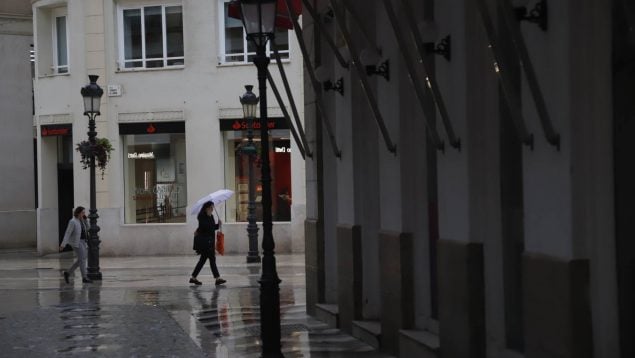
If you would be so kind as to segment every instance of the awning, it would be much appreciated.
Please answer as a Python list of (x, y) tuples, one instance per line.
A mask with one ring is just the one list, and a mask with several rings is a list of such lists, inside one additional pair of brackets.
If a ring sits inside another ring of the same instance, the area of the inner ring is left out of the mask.
[[(276, 20), (275, 24), (277, 28), (293, 29), (293, 22), (289, 17), (289, 13), (287, 5), (285, 0), (277, 0), (277, 11)], [(240, 6), (239, 1), (232, 1), (229, 5), (228, 10), (228, 14), (231, 18), (241, 19), (240, 12)], [(301, 0), (292, 0), (293, 13), (297, 16), (301, 15), (302, 11), (302, 5)]]

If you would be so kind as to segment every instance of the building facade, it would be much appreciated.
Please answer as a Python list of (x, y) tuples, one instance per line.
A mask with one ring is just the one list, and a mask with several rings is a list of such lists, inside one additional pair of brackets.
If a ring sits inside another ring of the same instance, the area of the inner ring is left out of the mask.
[(0, 85), (0, 116), (3, 129), (0, 133), (0, 150), (4, 153), (8, 153), (0, 163), (0, 170), (2, 174), (0, 193), (0, 225), (3, 229), (0, 235), (0, 249), (33, 248), (36, 244), (35, 181), (34, 158), (32, 88), (32, 71), (30, 59), (30, 52), (33, 44), (31, 7), (28, 1), (8, 0), (0, 3), (0, 67), (4, 71)]
[[(114, 149), (106, 169), (97, 180), (97, 201), (102, 255), (180, 254), (192, 252), (192, 238), (197, 218), (188, 211), (200, 197), (222, 188), (234, 190), (236, 195), (217, 208), (226, 234), (226, 250), (230, 253), (247, 253), (246, 212), (248, 158), (239, 151), (246, 134), (239, 97), (245, 92), (244, 86), (256, 83), (256, 69), (250, 61), (253, 54), (245, 39), (240, 21), (227, 16), (227, 1), (179, 0), (175, 1), (97, 0), (32, 0), (36, 49), (35, 108), (38, 150), (38, 252), (43, 253), (56, 252), (61, 234), (74, 206), (89, 204), (89, 171), (84, 169), (76, 145), (87, 138), (88, 119), (83, 115), (83, 103), (79, 91), (88, 81), (88, 74), (99, 76), (98, 83), (104, 90), (100, 114), (97, 118), (97, 137), (108, 139)], [(269, 93), (269, 126), (271, 134), (275, 233), (278, 252), (302, 251), (305, 198), (304, 162), (291, 138), (288, 125), (274, 96)], [(302, 61), (291, 31), (277, 30), (276, 44), (292, 88), (302, 109)], [(275, 82), (281, 87), (280, 74), (272, 64), (271, 72)], [(258, 156), (255, 168), (259, 177)]]
[[(632, 175), (633, 90), (635, 8), (630, 1), (382, 0), (313, 0), (304, 9), (305, 41), (311, 45), (311, 67), (304, 73), (308, 79), (314, 73), (318, 86), (306, 80), (305, 116), (309, 140), (317, 155), (307, 161), (307, 219), (306, 223), (307, 311), (391, 353), (403, 357), (630, 357), (635, 356), (634, 253), (631, 224), (635, 214)], [(337, 86), (344, 91), (323, 91)]]

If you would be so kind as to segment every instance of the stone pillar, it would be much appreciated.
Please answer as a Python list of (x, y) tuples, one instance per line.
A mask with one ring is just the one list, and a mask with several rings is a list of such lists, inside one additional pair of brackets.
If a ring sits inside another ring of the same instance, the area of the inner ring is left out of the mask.
[(381, 327), (382, 337), (381, 342), (383, 350), (394, 353), (398, 355), (399, 349), (399, 330), (412, 328), (414, 321), (414, 298), (413, 277), (414, 273), (413, 266), (413, 238), (411, 234), (382, 231), (380, 235), (380, 265), (381, 297)]
[(337, 255), (338, 285), (337, 289), (340, 326), (342, 330), (348, 333), (352, 333), (352, 321), (362, 318), (362, 264), (361, 253), (361, 227), (358, 225), (343, 225), (339, 224), (337, 228)]
[[(307, 204), (306, 209), (306, 218), (304, 227), (305, 243), (306, 289), (307, 313), (316, 316), (316, 304), (325, 302), (325, 294), (326, 290), (325, 283), (325, 243), (324, 220), (323, 162), (324, 158), (323, 154), (322, 129), (319, 114), (315, 105), (316, 96), (309, 80), (303, 81), (304, 89), (304, 116), (306, 133), (309, 146), (313, 152), (313, 157), (306, 157), (305, 171)], [(319, 32), (315, 31), (314, 19), (308, 14), (303, 17), (303, 33), (305, 42), (319, 44)], [(308, 48), (314, 62), (319, 63), (320, 49), (317, 45)]]
[(306, 282), (306, 299), (307, 313), (314, 316), (316, 314), (315, 307), (316, 304), (324, 302), (325, 283), (324, 262), (324, 241), (323, 228), (318, 220), (308, 219), (305, 222), (305, 241), (306, 245), (305, 258)]
[(439, 240), (439, 323), (441, 350), (443, 357), (485, 357), (485, 293), (483, 269), (483, 245), (479, 243), (467, 243), (448, 240)]
[(525, 351), (525, 358), (571, 357), (581, 358), (594, 356), (593, 349), (589, 287), (589, 265), (588, 260), (566, 260), (550, 256), (534, 254), (524, 254), (523, 261), (524, 293)]

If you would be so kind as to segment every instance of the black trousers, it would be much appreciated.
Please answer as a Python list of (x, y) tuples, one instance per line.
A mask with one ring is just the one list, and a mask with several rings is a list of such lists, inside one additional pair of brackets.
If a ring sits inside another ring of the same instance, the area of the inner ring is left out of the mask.
[(192, 274), (192, 277), (196, 278), (200, 272), (206, 261), (209, 259), (210, 263), (211, 270), (215, 279), (221, 276), (220, 275), (216, 264), (215, 255), (215, 251), (211, 250), (200, 251), (200, 257), (198, 262)]

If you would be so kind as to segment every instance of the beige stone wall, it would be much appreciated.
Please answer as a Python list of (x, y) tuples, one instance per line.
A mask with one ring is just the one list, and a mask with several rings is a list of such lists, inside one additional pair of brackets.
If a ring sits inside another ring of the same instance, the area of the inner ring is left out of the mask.
[(30, 16), (32, 13), (31, 3), (30, 0), (2, 0), (0, 3), (0, 14), (13, 15)]

